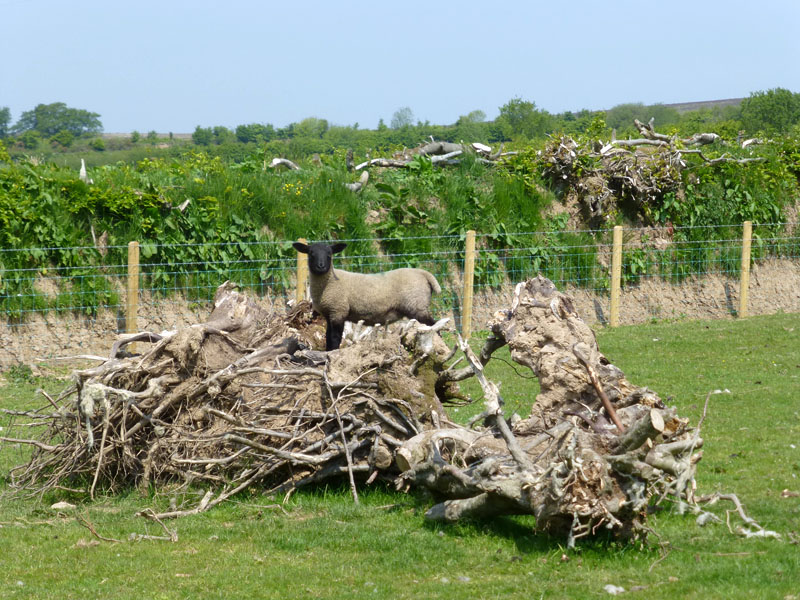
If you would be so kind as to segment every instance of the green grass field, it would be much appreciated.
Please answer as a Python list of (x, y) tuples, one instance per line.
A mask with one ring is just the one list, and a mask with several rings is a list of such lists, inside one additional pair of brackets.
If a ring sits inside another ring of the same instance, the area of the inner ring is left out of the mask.
[[(692, 515), (680, 515), (669, 509), (655, 512), (648, 523), (657, 533), (646, 546), (623, 545), (603, 539), (583, 540), (575, 550), (566, 552), (564, 540), (534, 534), (532, 517), (514, 517), (446, 526), (426, 524), (422, 515), (432, 502), (421, 492), (405, 496), (383, 487), (360, 488), (361, 505), (354, 505), (345, 486), (298, 493), (281, 506), (281, 499), (252, 494), (203, 514), (167, 523), (179, 533), (177, 542), (130, 539), (131, 534), (165, 535), (159, 526), (134, 515), (140, 509), (169, 503), (169, 494), (143, 498), (136, 493), (78, 505), (77, 512), (58, 513), (49, 506), (61, 497), (48, 497), (42, 502), (4, 497), (0, 501), (0, 598), (87, 598), (578, 598), (607, 597), (606, 583), (626, 588), (624, 596), (643, 598), (800, 598), (800, 497), (780, 494), (784, 489), (800, 492), (800, 315), (777, 315), (736, 321), (682, 322), (599, 330), (600, 350), (637, 385), (647, 385), (696, 424), (709, 390), (726, 389), (731, 393), (712, 396), (703, 429), (705, 455), (698, 469), (698, 495), (717, 491), (738, 493), (749, 514), (767, 528), (781, 533), (781, 539), (747, 539), (729, 532), (724, 523), (698, 527)], [(536, 380), (508, 360), (508, 351), (499, 351), (487, 370), (490, 377), (500, 381), (509, 412), (524, 414), (537, 390)], [(41, 406), (34, 389), (61, 390), (65, 381), (30, 377), (25, 371), (6, 372), (0, 391), (0, 408)], [(25, 450), (4, 444), (0, 449), (0, 473), (24, 458)], [(473, 405), (451, 413), (460, 422), (481, 409)], [(100, 541), (77, 517), (90, 522), (100, 536), (120, 541)], [(724, 519), (726, 506), (719, 504), (712, 509)], [(477, 395), (477, 387), (470, 383), (467, 390)]]

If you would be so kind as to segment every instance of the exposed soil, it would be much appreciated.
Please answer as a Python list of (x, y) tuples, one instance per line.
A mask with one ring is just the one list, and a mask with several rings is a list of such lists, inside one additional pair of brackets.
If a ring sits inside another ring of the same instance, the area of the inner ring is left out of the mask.
[[(0, 324), (0, 370), (19, 364), (35, 365), (44, 362), (50, 365), (58, 364), (55, 359), (85, 355), (107, 356), (112, 344), (124, 330), (124, 315), (105, 309), (93, 318), (63, 317), (37, 314), (24, 324)], [(666, 319), (713, 319), (734, 317), (738, 311), (739, 297), (739, 282), (719, 275), (712, 275), (676, 285), (652, 279), (622, 292), (620, 323), (633, 324)], [(800, 312), (800, 263), (776, 259), (752, 266), (749, 300), (749, 315), (756, 315), (780, 312)], [(213, 307), (175, 299), (166, 301), (154, 299), (145, 293), (141, 297), (139, 309), (139, 326), (141, 330), (155, 332), (179, 329), (192, 324), (204, 322)], [(606, 324), (608, 317), (609, 295), (568, 287), (563, 290), (574, 298), (578, 314), (589, 324)], [(473, 311), (473, 326), (475, 330), (485, 329), (488, 320), (496, 310), (509, 306), (514, 290), (509, 286), (500, 292), (488, 291), (476, 294)], [(267, 299), (260, 299), (269, 309), (273, 308), (273, 303)]]
[[(647, 280), (636, 286), (622, 290), (620, 304), (620, 324), (634, 324), (648, 322), (653, 320), (734, 318), (737, 314), (739, 306), (739, 280), (716, 274), (712, 274), (701, 278), (695, 278), (678, 285), (658, 280)], [(775, 259), (752, 265), (748, 304), (749, 315), (760, 315), (781, 312), (800, 312), (800, 264), (786, 259)], [(608, 295), (583, 289), (566, 286), (563, 290), (574, 298), (577, 312), (586, 322), (594, 324), (607, 324), (610, 301)], [(474, 313), (475, 323), (482, 323), (513, 294), (513, 288), (497, 293), (485, 293), (476, 298)]]

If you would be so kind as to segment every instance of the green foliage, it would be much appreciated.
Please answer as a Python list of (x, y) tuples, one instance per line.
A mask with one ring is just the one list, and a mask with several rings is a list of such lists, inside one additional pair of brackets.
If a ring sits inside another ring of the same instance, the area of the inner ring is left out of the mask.
[(235, 135), (232, 131), (225, 127), (219, 126), (215, 126), (212, 131), (213, 131), (213, 135), (214, 143), (218, 145), (227, 144), (232, 143), (235, 139)]
[(209, 127), (207, 128), (203, 128), (198, 125), (195, 130), (192, 134), (192, 139), (193, 143), (199, 146), (207, 146), (211, 144), (213, 140), (214, 136), (213, 130)]
[(414, 118), (413, 111), (408, 107), (402, 107), (393, 114), (390, 124), (391, 129), (401, 129), (405, 127), (409, 127), (413, 124)]
[[(426, 124), (379, 132), (350, 127), (331, 127), (321, 119), (308, 119), (287, 128), (288, 139), (274, 139), (259, 146), (228, 140), (235, 134), (224, 127), (197, 129), (208, 138), (208, 147), (178, 146), (167, 152), (143, 145), (128, 150), (130, 162), (92, 166), (93, 185), (86, 185), (77, 178), (77, 153), (62, 164), (19, 159), (0, 169), (0, 248), (40, 250), (1, 254), (2, 305), (17, 319), (34, 309), (79, 310), (93, 315), (98, 307), (119, 301), (105, 281), (107, 265), (124, 264), (123, 248), (129, 240), (138, 240), (149, 265), (142, 275), (165, 295), (175, 288), (190, 288), (197, 298), (208, 297), (227, 272), (260, 292), (285, 289), (289, 284), (286, 266), (295, 256), (287, 241), (298, 238), (351, 240), (347, 260), (358, 268), (372, 269), (425, 263), (433, 252), (452, 257), (431, 267), (442, 277), (462, 263), (464, 235), (472, 228), (480, 234), (476, 280), (479, 285), (500, 286), (541, 272), (558, 282), (569, 280), (598, 290), (607, 286), (607, 274), (597, 261), (597, 238), (565, 232), (566, 213), (554, 218), (545, 215), (562, 190), (556, 184), (577, 179), (598, 167), (597, 159), (580, 153), (566, 177), (549, 184), (538, 143), (517, 146), (519, 154), (489, 168), (467, 153), (458, 165), (437, 168), (428, 157), (417, 156), (406, 169), (373, 171), (370, 184), (358, 195), (343, 187), (355, 177), (344, 170), (344, 148), (333, 146), (333, 139), (365, 145), (393, 141), (433, 128)], [(641, 210), (650, 222), (676, 226), (715, 226), (697, 235), (738, 236), (720, 226), (750, 220), (771, 225), (783, 219), (785, 207), (797, 196), (800, 167), (800, 141), (788, 137), (777, 143), (740, 150), (736, 148), (705, 149), (710, 158), (724, 151), (731, 157), (761, 157), (763, 162), (707, 164), (697, 161), (684, 171), (680, 185), (645, 204)], [(627, 250), (624, 283), (632, 285), (649, 276), (684, 278), (693, 272), (689, 264), (735, 263), (735, 253), (714, 254), (681, 230), (687, 244), (669, 255)], [(69, 266), (68, 282), (55, 297), (37, 291), (25, 271), (41, 272)], [(602, 115), (586, 111), (572, 116), (584, 131), (581, 141), (610, 134)], [(263, 166), (272, 156), (298, 154), (302, 171), (272, 171)], [(95, 251), (91, 232), (108, 232), (108, 256)], [(375, 238), (383, 238), (380, 264), (367, 264)], [(269, 135), (267, 127), (238, 130), (236, 135)], [(461, 126), (484, 125), (477, 114), (461, 119)], [(312, 148), (321, 154), (322, 166), (312, 164), (307, 158)], [(775, 229), (770, 225), (757, 229), (757, 237)], [(520, 99), (513, 107), (527, 108)]]
[(7, 137), (9, 133), (9, 129), (11, 121), (11, 115), (9, 107), (0, 107), (0, 140), (1, 140)]
[[(300, 160), (314, 153), (332, 156), (337, 148), (351, 148), (358, 156), (386, 154), (404, 147), (413, 147), (432, 137), (437, 140), (493, 143), (512, 140), (532, 141), (540, 146), (546, 136), (557, 133), (573, 136), (607, 139), (613, 126), (617, 129), (618, 137), (634, 132), (632, 120), (635, 116), (644, 122), (654, 117), (657, 126), (686, 136), (703, 131), (717, 132), (727, 139), (734, 139), (743, 126), (738, 106), (711, 107), (679, 114), (672, 108), (661, 105), (623, 104), (604, 112), (584, 110), (553, 115), (537, 108), (535, 102), (519, 98), (514, 98), (499, 108), (499, 116), (493, 121), (488, 121), (482, 109), (460, 116), (453, 125), (433, 125), (427, 122), (414, 122), (413, 112), (407, 107), (398, 108), (391, 120), (391, 127), (387, 127), (382, 118), (375, 130), (359, 128), (358, 123), (351, 126), (332, 126), (327, 120), (313, 117), (277, 129), (270, 124), (238, 125), (233, 132), (224, 127), (197, 127), (192, 137), (195, 146), (236, 161), (243, 160), (253, 149), (233, 146), (259, 144), (272, 154)], [(70, 130), (77, 138), (95, 130), (91, 112), (71, 110), (61, 102), (50, 105), (40, 105), (24, 114), (11, 133), (48, 130), (44, 138), (49, 138), (62, 129)], [(778, 89), (754, 94), (749, 113), (756, 113), (758, 122), (778, 118), (771, 115), (772, 108), (756, 111), (761, 95), (797, 98), (789, 92)], [(75, 122), (88, 117), (91, 125), (82, 129), (62, 126), (52, 129), (52, 122)], [(597, 116), (604, 116), (609, 126), (600, 128), (592, 123)], [(119, 158), (110, 156), (106, 159), (110, 165), (120, 159), (127, 161), (128, 157), (122, 153)], [(134, 131), (130, 143), (135, 145), (142, 136)], [(0, 135), (4, 112), (0, 108)], [(38, 149), (35, 143), (25, 149)], [(58, 146), (62, 153), (70, 148)], [(766, 125), (756, 125), (762, 129), (769, 130)], [(151, 131), (147, 138), (153, 142)]]
[(309, 117), (296, 124), (293, 130), (294, 137), (322, 138), (328, 129), (329, 128), (328, 121), (324, 119), (320, 119), (313, 117)]
[(680, 116), (677, 110), (660, 104), (650, 105), (645, 105), (641, 103), (628, 103), (618, 105), (606, 111), (605, 120), (609, 128), (616, 129), (620, 139), (629, 134), (637, 133), (634, 124), (634, 118), (646, 123), (652, 118), (656, 126), (663, 129), (679, 124)]
[(776, 88), (765, 91), (752, 92), (742, 103), (741, 110), (741, 119), (747, 131), (751, 133), (762, 131), (768, 134), (783, 134), (789, 132), (792, 127), (800, 122), (800, 95), (783, 88)]
[(586, 129), (586, 136), (590, 139), (603, 139), (607, 138), (610, 132), (610, 128), (603, 116), (599, 114), (594, 116)]
[(564, 221), (556, 218), (548, 221), (545, 230), (536, 233), (508, 235), (502, 257), (511, 282), (518, 282), (541, 274), (550, 279), (560, 287), (567, 283), (592, 289), (602, 289), (607, 287), (607, 275), (597, 262), (597, 250), (596, 240), (584, 233), (571, 233), (564, 231)]
[(61, 130), (50, 138), (50, 142), (54, 145), (59, 146), (63, 148), (69, 148), (72, 144), (75, 138), (74, 134), (67, 130)]
[(89, 143), (89, 147), (94, 150), (100, 152), (105, 151), (106, 147), (104, 140), (99, 137), (97, 138), (93, 138)]
[(486, 122), (486, 114), (480, 110), (475, 110), (467, 114), (459, 117), (454, 127), (453, 139), (469, 141), (488, 141), (490, 137), (490, 124)]
[(242, 143), (263, 143), (268, 142), (275, 137), (275, 131), (273, 125), (269, 124), (264, 125), (260, 124), (251, 124), (247, 125), (240, 125), (236, 127), (235, 134), (238, 141)]
[(780, 140), (776, 154), (776, 160), (786, 168), (788, 173), (791, 173), (796, 179), (800, 180), (800, 131), (798, 131), (798, 135), (794, 135), (790, 137), (785, 137)]
[(516, 138), (527, 139), (541, 138), (550, 128), (551, 122), (551, 116), (545, 111), (538, 110), (534, 102), (526, 101), (518, 97), (501, 106), (496, 122), (505, 139), (512, 139)]
[(32, 130), (28, 130), (20, 135), (19, 139), (24, 148), (28, 150), (33, 150), (37, 148), (41, 140), (41, 135), (36, 131)]
[(787, 141), (776, 150), (767, 150), (764, 162), (753, 162), (744, 166), (734, 162), (725, 162), (715, 165), (702, 164), (691, 170), (683, 171), (684, 183), (681, 190), (667, 192), (660, 200), (646, 207), (647, 214), (656, 222), (687, 226), (707, 226), (723, 224), (737, 224), (747, 220), (759, 223), (777, 223), (784, 219), (784, 208), (791, 203), (798, 189), (795, 168), (792, 158), (793, 143)]
[(99, 114), (80, 109), (74, 109), (61, 102), (48, 105), (39, 104), (32, 110), (23, 112), (19, 120), (12, 129), (14, 133), (21, 134), (27, 131), (35, 131), (45, 137), (52, 137), (62, 131), (66, 131), (77, 137), (87, 134), (95, 134), (102, 131), (102, 125), (99, 118)]
[(377, 183), (376, 186), (382, 206), (386, 213), (382, 221), (375, 226), (375, 234), (381, 238), (384, 251), (392, 257), (399, 266), (419, 266), (419, 254), (429, 254), (432, 249), (431, 239), (425, 236), (435, 236), (435, 225), (425, 207), (420, 206), (420, 202), (413, 199), (409, 188), (395, 188), (391, 183)]
[(13, 365), (4, 373), (12, 383), (18, 385), (23, 384), (32, 384), (36, 381), (31, 368), (29, 365), (21, 364)]
[(634, 248), (623, 253), (622, 264), (622, 272), (621, 277), (623, 286), (634, 285), (640, 282), (641, 279), (652, 273), (651, 264), (648, 249), (641, 247)]

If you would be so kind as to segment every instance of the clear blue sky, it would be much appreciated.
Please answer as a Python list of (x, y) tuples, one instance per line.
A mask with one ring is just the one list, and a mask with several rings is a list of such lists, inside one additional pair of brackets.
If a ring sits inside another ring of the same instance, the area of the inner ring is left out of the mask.
[(800, 0), (672, 0), (472, 1), (315, 1), (97, 0), (0, 0), (0, 107), (10, 107), (13, 121), (40, 103), (65, 102), (68, 106), (99, 113), (106, 132), (191, 132), (197, 126), (271, 123), (278, 127), (313, 116), (338, 124), (374, 128), (382, 117), (388, 124), (397, 108), (410, 107), (416, 119), (442, 125), (455, 122), (459, 116), (480, 108), (491, 120), (508, 100), (517, 96), (551, 112), (608, 108), (624, 102), (665, 103), (743, 97), (754, 91), (780, 87), (800, 92)]

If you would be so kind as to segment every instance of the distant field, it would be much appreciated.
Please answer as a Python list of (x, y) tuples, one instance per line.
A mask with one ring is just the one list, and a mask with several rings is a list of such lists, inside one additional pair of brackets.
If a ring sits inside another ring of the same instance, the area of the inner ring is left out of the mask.
[[(727, 99), (663, 104), (663, 106), (675, 109), (681, 113), (709, 108), (732, 106), (738, 106), (745, 98), (731, 98)], [(132, 133), (118, 132), (101, 133), (101, 137), (105, 139), (111, 139), (130, 138)], [(176, 139), (192, 139), (192, 133), (174, 133), (170, 134)], [(159, 138), (167, 138), (171, 135), (168, 133), (157, 133)], [(139, 132), (143, 135), (148, 132)]]
[(676, 109), (680, 113), (717, 107), (721, 108), (729, 106), (739, 106), (744, 99), (745, 98), (733, 98), (729, 99), (678, 103), (664, 104), (663, 106)]
[[(187, 140), (192, 138), (192, 133), (173, 133), (167, 132), (165, 133), (158, 133), (156, 134), (159, 139), (169, 138), (171, 134), (173, 138)], [(131, 133), (117, 132), (112, 133), (102, 133), (101, 136), (104, 139), (127, 139), (131, 138)], [(140, 134), (145, 135), (149, 132), (140, 132)]]
[[(165, 535), (161, 528), (133, 515), (151, 505), (168, 506), (169, 490), (144, 498), (133, 492), (88, 503), (67, 495), (48, 497), (41, 501), (2, 498), (0, 505), (0, 532), (6, 551), (0, 557), (0, 597), (7, 598), (371, 598), (608, 598), (604, 585), (622, 586), (630, 598), (798, 598), (800, 498), (792, 495), (800, 490), (800, 419), (797, 392), (800, 381), (800, 315), (780, 314), (737, 321), (693, 321), (597, 330), (601, 351), (637, 385), (647, 385), (696, 424), (708, 390), (727, 389), (731, 393), (713, 396), (703, 428), (704, 456), (698, 470), (698, 493), (737, 492), (750, 515), (783, 539), (745, 539), (729, 532), (724, 523), (698, 527), (693, 516), (666, 510), (653, 513), (649, 522), (655, 533), (645, 547), (618, 544), (601, 538), (583, 541), (575, 551), (565, 551), (565, 540), (534, 534), (532, 517), (505, 518), (447, 526), (426, 524), (422, 516), (433, 500), (422, 493), (403, 495), (383, 487), (361, 488), (362, 505), (354, 506), (346, 488), (322, 488), (285, 499), (248, 495), (210, 512), (166, 524), (178, 532), (178, 542), (130, 539), (131, 534)], [(523, 368), (508, 363), (508, 351), (499, 351), (486, 372), (501, 383), (508, 410), (525, 414), (538, 385)], [(0, 408), (42, 406), (36, 387), (58, 392), (66, 381), (35, 377), (19, 368), (4, 372), (0, 390)], [(0, 447), (0, 474), (24, 458), (25, 450), (6, 444)], [(57, 499), (78, 503), (78, 512), (50, 510)], [(461, 422), (481, 407), (474, 405), (450, 413)], [(727, 505), (712, 508), (724, 518)], [(466, 389), (477, 396), (477, 386), (470, 383)]]

